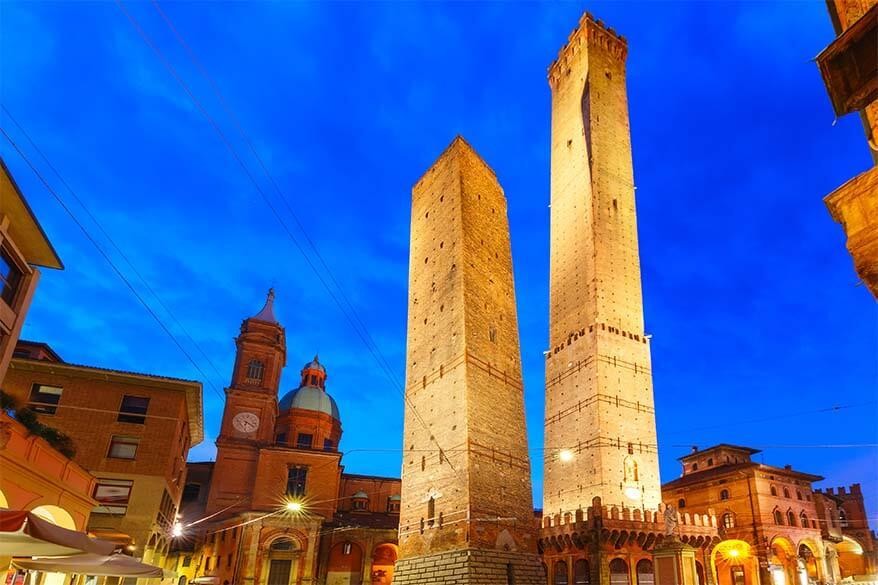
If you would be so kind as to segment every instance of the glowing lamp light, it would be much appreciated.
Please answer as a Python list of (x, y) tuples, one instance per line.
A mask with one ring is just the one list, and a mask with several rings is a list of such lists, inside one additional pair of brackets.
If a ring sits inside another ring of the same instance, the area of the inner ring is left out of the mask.
[(739, 550), (735, 548), (733, 548), (728, 551), (728, 555), (732, 558), (738, 558), (741, 554)]
[(183, 527), (181, 523), (175, 522), (172, 527), (171, 536), (174, 538), (180, 538), (183, 534)]
[(574, 456), (573, 452), (568, 449), (561, 449), (558, 454), (558, 457), (560, 461), (565, 463), (573, 460)]
[(290, 512), (297, 513), (303, 511), (303, 506), (301, 502), (293, 501), (288, 501), (285, 505), (285, 509)]
[(633, 500), (639, 500), (641, 496), (641, 492), (639, 488), (635, 486), (628, 486), (624, 488), (624, 494), (628, 499)]

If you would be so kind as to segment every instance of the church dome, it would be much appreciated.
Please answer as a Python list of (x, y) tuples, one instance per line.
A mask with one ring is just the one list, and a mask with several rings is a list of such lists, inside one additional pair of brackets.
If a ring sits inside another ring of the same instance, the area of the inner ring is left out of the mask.
[(279, 411), (283, 412), (294, 408), (298, 409), (315, 411), (324, 413), (329, 415), (335, 419), (340, 421), (340, 414), (336, 403), (334, 399), (322, 389), (312, 386), (304, 386), (287, 393), (280, 401), (278, 405)]

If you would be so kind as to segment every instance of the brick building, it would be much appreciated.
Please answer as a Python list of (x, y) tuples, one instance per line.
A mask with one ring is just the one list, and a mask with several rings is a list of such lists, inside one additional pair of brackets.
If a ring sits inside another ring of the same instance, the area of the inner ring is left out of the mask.
[(693, 452), (679, 459), (683, 467), (682, 477), (662, 485), (665, 501), (675, 502), (683, 513), (714, 513), (718, 519), (718, 532), (722, 540), (711, 551), (711, 561), (717, 585), (734, 585), (738, 583), (771, 583), (775, 585), (835, 582), (837, 577), (821, 528), (822, 520), (811, 483), (821, 481), (822, 477), (794, 470), (789, 466), (781, 468), (754, 462), (751, 457), (759, 450), (739, 446), (723, 444), (702, 450), (693, 447)]
[(76, 449), (74, 461), (97, 478), (91, 496), (96, 502), (87, 525), (89, 531), (102, 538), (115, 541), (127, 547), (130, 553), (148, 563), (163, 565), (169, 547), (171, 531), (182, 494), (189, 448), (203, 439), (201, 382), (66, 363), (47, 344), (19, 341), (4, 382), (4, 390), (37, 411), (41, 421), (63, 432), (72, 439)]
[(202, 583), (269, 584), (324, 583), (333, 585), (392, 582), (397, 553), (397, 532), (400, 496), (399, 479), (345, 474), (338, 446), (343, 432), (339, 407), (326, 391), (327, 371), (317, 356), (301, 368), (299, 386), (279, 397), (280, 376), (286, 363), (285, 331), (274, 315), (272, 291), (262, 311), (243, 321), (237, 341), (237, 353), (218, 438), (216, 462), (190, 463), (181, 517), (186, 533), (177, 545), (171, 567), (189, 580)]

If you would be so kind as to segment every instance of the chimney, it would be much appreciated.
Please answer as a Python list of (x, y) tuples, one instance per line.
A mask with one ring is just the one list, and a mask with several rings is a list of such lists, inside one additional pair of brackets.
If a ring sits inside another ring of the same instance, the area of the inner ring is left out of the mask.
[(784, 469), (787, 470), (792, 470), (792, 466), (790, 464), (786, 464), (785, 466), (784, 464)]
[(698, 447), (697, 445), (693, 445), (691, 448), (691, 453), (693, 454), (698, 452)]

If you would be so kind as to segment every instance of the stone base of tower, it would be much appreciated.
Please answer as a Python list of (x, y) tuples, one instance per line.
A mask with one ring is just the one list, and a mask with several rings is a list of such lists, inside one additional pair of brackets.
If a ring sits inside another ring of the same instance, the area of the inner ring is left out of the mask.
[(506, 585), (512, 583), (516, 585), (545, 585), (546, 579), (540, 557), (534, 554), (496, 550), (470, 549), (457, 550), (397, 560), (393, 578), (394, 585)]

